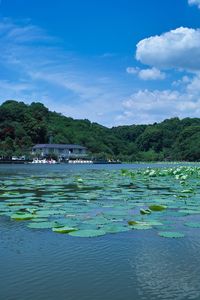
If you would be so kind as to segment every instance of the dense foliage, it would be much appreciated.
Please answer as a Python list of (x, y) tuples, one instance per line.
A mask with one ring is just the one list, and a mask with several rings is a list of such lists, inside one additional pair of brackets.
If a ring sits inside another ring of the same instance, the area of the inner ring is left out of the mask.
[(110, 129), (96, 123), (93, 123), (88, 120), (76, 120), (48, 110), (43, 104), (34, 101), (31, 105), (27, 105), (22, 102), (18, 102), (13, 100), (10, 100), (3, 103), (0, 107), (0, 157), (9, 157), (13, 155), (28, 155), (32, 146), (38, 143), (48, 143), (49, 141), (55, 143), (65, 143), (80, 144), (87, 147), (91, 154), (99, 158), (117, 158), (123, 161), (147, 161), (170, 160), (175, 160), (200, 161), (200, 118), (186, 118), (181, 120), (177, 118), (168, 119), (159, 124), (147, 125), (141, 125), (121, 126), (110, 128)]

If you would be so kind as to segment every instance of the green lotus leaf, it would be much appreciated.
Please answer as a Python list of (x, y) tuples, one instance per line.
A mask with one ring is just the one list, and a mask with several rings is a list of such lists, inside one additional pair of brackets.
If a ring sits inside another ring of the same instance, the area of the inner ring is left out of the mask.
[(84, 223), (98, 225), (108, 224), (109, 222), (109, 220), (103, 217), (97, 217), (93, 219), (89, 219), (85, 221), (84, 222)]
[(186, 190), (182, 190), (181, 193), (193, 193), (195, 191), (192, 189), (188, 189)]
[(36, 217), (32, 219), (32, 222), (46, 222), (49, 220), (46, 218), (40, 218)]
[(9, 202), (11, 203), (6, 203), (7, 206), (19, 206), (23, 205), (23, 203), (15, 202)]
[(162, 232), (158, 232), (158, 235), (162, 237), (169, 238), (181, 238), (185, 236), (183, 233), (177, 232), (164, 231)]
[[(5, 175), (1, 182), (0, 201), (0, 214), (10, 216), (17, 215), (17, 218), (24, 219), (24, 214), (28, 214), (28, 218), (34, 217), (31, 222), (37, 224), (50, 222), (50, 228), (61, 227), (79, 228), (78, 231), (85, 230), (102, 230), (108, 233), (113, 233), (133, 229), (146, 229), (155, 228), (159, 231), (173, 232), (176, 227), (176, 220), (179, 219), (179, 223), (184, 224), (186, 218), (178, 218), (191, 214), (200, 214), (199, 196), (200, 186), (199, 182), (200, 168), (195, 166), (187, 166), (179, 167), (161, 168), (149, 168), (143, 169), (122, 171), (123, 178), (119, 171), (106, 170), (92, 170), (81, 172), (71, 176), (63, 173), (55, 174), (54, 172), (47, 174), (32, 175), (26, 178), (22, 175)], [(175, 224), (170, 227), (165, 225), (166, 220), (172, 221), (172, 217)], [(199, 227), (193, 222), (186, 222), (186, 226), (195, 227)], [(41, 225), (32, 225), (38, 228)], [(56, 217), (57, 223), (54, 220)]]
[(69, 233), (69, 235), (77, 237), (88, 237), (88, 238), (101, 236), (106, 234), (106, 232), (104, 230), (100, 229), (94, 230), (96, 229), (91, 229), (93, 230), (80, 230), (74, 231)]
[(79, 230), (78, 229), (73, 227), (63, 226), (59, 226), (61, 227), (53, 227), (52, 230), (54, 232), (63, 234), (75, 231)]
[(144, 215), (149, 214), (151, 214), (151, 210), (149, 209), (140, 209), (140, 214)]
[(200, 222), (187, 222), (185, 223), (184, 224), (184, 225), (189, 227), (196, 228), (200, 228)]
[(100, 228), (102, 229), (107, 233), (116, 233), (128, 231), (131, 229), (122, 225), (114, 224), (115, 225), (111, 224), (107, 224), (109, 225), (104, 225)]
[(130, 220), (128, 221), (128, 225), (130, 225), (130, 226), (138, 224), (138, 221)]
[(156, 211), (156, 212), (160, 211), (164, 211), (167, 207), (168, 206), (160, 205), (154, 204), (156, 205), (150, 205), (149, 208), (151, 211)]
[(55, 222), (34, 222), (30, 223), (27, 225), (29, 228), (36, 229), (49, 229), (55, 226)]
[(125, 176), (130, 175), (130, 171), (126, 169), (121, 169), (121, 175)]
[(132, 225), (131, 227), (132, 229), (143, 230), (152, 229), (152, 226), (143, 224), (135, 224), (137, 225)]
[(83, 179), (81, 178), (77, 178), (77, 182), (79, 183), (83, 183)]
[(30, 220), (34, 218), (35, 216), (33, 214), (27, 213), (16, 213), (11, 215), (11, 219), (18, 220)]
[(151, 226), (163, 226), (163, 223), (159, 221), (155, 220), (147, 219), (149, 220), (145, 222)]

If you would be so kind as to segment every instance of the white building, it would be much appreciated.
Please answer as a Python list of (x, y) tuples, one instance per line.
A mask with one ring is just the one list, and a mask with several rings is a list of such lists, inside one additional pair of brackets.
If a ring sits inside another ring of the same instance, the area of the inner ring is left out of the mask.
[(35, 156), (45, 157), (49, 155), (55, 155), (60, 159), (80, 158), (83, 158), (87, 156), (87, 148), (79, 145), (69, 144), (36, 144), (32, 149), (32, 154), (37, 155)]

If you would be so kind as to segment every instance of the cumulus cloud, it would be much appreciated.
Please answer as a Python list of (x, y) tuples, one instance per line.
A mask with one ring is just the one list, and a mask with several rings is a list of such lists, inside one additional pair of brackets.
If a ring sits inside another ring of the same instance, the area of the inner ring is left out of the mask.
[(192, 71), (200, 70), (200, 29), (194, 29), (185, 27), (181, 27), (165, 33), (159, 36), (158, 35), (143, 39), (137, 44), (136, 55), (136, 59), (140, 61), (141, 63), (153, 66), (159, 69), (166, 68), (174, 68), (183, 69), (187, 70)]
[(181, 78), (181, 79), (173, 81), (172, 83), (173, 84), (171, 85), (176, 87), (184, 85), (190, 82), (191, 80), (191, 78), (189, 76), (185, 75)]
[(130, 96), (130, 98), (124, 101), (123, 104), (124, 107), (129, 110), (155, 113), (155, 107), (156, 109), (156, 113), (159, 114), (164, 110), (162, 109), (171, 109), (172, 105), (172, 104), (176, 103), (180, 101), (180, 93), (176, 91), (167, 90), (161, 91), (157, 90), (151, 91), (147, 89), (143, 90), (140, 90)]
[(165, 77), (165, 73), (161, 72), (161, 71), (154, 67), (150, 69), (144, 69), (140, 70), (139, 75), (138, 73), (140, 79), (145, 80), (163, 80)]
[(197, 5), (200, 10), (200, 0), (188, 0), (188, 4), (191, 5)]
[(184, 91), (180, 91), (175, 89), (157, 90), (152, 90), (147, 89), (143, 90), (139, 90), (131, 95), (127, 99), (123, 101), (123, 106), (124, 110), (117, 118), (118, 122), (129, 124), (137, 123), (143, 124), (156, 122), (161, 121), (165, 119), (177, 116), (181, 118), (188, 117), (199, 117), (200, 113), (200, 74), (198, 74), (191, 79), (185, 77), (181, 79), (184, 81), (185, 87)]
[(128, 74), (133, 74), (137, 75), (140, 79), (145, 80), (162, 80), (165, 78), (165, 74), (166, 73), (162, 72), (156, 68), (155, 67), (147, 69), (141, 69), (137, 67), (136, 68), (132, 67), (128, 67), (126, 70)]
[(191, 97), (191, 98), (193, 97), (200, 98), (200, 74), (196, 74), (198, 75), (196, 76), (190, 81), (189, 82), (186, 87), (187, 93), (192, 96)]

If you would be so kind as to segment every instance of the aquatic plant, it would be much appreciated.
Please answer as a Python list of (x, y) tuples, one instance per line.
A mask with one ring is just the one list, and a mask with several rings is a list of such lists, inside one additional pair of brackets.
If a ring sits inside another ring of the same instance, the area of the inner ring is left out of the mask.
[[(200, 186), (199, 182), (200, 176), (200, 167), (187, 165), (167, 168), (150, 168), (134, 170), (108, 171), (104, 170), (88, 171), (70, 177), (64, 174), (53, 173), (44, 175), (32, 175), (26, 178), (22, 175), (4, 176), (1, 183), (3, 187), (0, 193), (0, 216), (5, 216), (14, 221), (22, 222), (23, 226), (27, 226), (31, 230), (51, 230), (56, 233), (64, 233), (71, 236), (82, 237), (93, 237), (129, 231), (129, 234), (134, 234), (134, 230), (148, 230), (158, 231), (158, 236), (165, 237), (181, 237), (187, 234), (187, 228), (200, 228)], [(180, 224), (184, 225), (182, 231), (178, 236), (177, 229)]]

